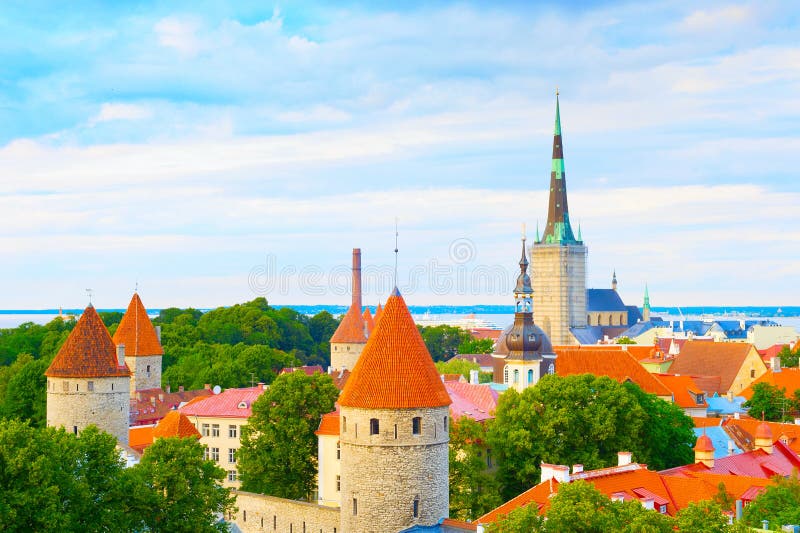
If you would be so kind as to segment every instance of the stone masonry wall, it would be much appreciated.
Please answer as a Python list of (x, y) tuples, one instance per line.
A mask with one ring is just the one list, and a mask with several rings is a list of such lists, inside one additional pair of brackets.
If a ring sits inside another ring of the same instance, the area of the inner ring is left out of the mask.
[[(129, 377), (75, 378), (47, 377), (47, 425), (54, 427), (62, 426), (68, 431), (73, 431), (76, 426), (78, 433), (89, 425), (94, 424), (100, 429), (113, 435), (124, 445), (128, 444), (129, 411), (130, 407)], [(93, 390), (89, 391), (90, 381)]]
[(534, 322), (545, 331), (553, 345), (566, 345), (576, 343), (568, 328), (586, 326), (587, 321), (586, 308), (586, 265), (587, 247), (580, 245), (534, 245), (531, 250), (532, 264), (532, 279), (534, 294)]
[[(125, 358), (125, 362), (131, 373), (131, 378), (130, 393), (133, 398), (136, 391), (157, 388), (161, 388), (161, 376), (162, 356), (131, 356)], [(146, 370), (149, 364), (151, 371)]]
[[(448, 464), (448, 407), (391, 410), (385, 409), (359, 409), (342, 407), (340, 421), (342, 500), (341, 531), (351, 533), (391, 533), (417, 524), (431, 525), (449, 514)], [(414, 435), (412, 431), (414, 416), (422, 419), (420, 435)], [(379, 420), (379, 434), (370, 435), (370, 421), (374, 418)], [(418, 517), (413, 517), (414, 499), (418, 499)]]
[(238, 509), (233, 521), (242, 532), (264, 532), (297, 533), (340, 533), (339, 523), (340, 509), (335, 507), (323, 506), (315, 504), (240, 491), (236, 493), (236, 505)]
[(347, 369), (352, 371), (365, 345), (362, 343), (331, 343), (331, 365), (334, 370), (338, 370)]

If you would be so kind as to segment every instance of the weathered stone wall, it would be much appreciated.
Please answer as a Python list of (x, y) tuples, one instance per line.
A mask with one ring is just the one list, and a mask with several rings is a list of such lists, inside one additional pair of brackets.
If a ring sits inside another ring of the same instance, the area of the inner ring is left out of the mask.
[[(131, 396), (135, 396), (135, 391), (157, 388), (161, 387), (162, 356), (131, 356), (125, 358), (125, 362), (131, 373), (131, 381), (130, 390)], [(148, 372), (148, 365), (150, 369)]]
[(545, 331), (553, 345), (564, 345), (575, 344), (575, 340), (569, 330), (570, 327), (583, 327), (587, 325), (586, 301), (586, 266), (587, 248), (582, 245), (537, 244), (531, 248), (532, 266), (532, 278), (534, 294), (534, 322)]
[[(85, 378), (69, 378), (47, 377), (47, 425), (55, 427), (63, 426), (68, 432), (77, 428), (78, 433), (89, 425), (94, 424), (100, 429), (113, 435), (124, 445), (128, 444), (129, 413), (130, 407), (130, 379), (125, 376), (119, 377)], [(90, 383), (93, 390), (89, 391)]]
[(365, 345), (362, 343), (331, 343), (331, 365), (334, 370), (353, 369)]
[(240, 491), (236, 493), (236, 505), (238, 510), (233, 520), (237, 527), (244, 532), (314, 533), (340, 533), (339, 520), (340, 513), (339, 508), (286, 499)]
[[(340, 422), (342, 500), (341, 531), (351, 533), (380, 533), (395, 532), (415, 524), (430, 525), (447, 516), (449, 511), (448, 458), (449, 431), (447, 427), (448, 407), (413, 409), (359, 409), (342, 407)], [(413, 435), (413, 417), (421, 417), (420, 435)], [(379, 433), (370, 435), (370, 419), (378, 419)], [(418, 517), (413, 515), (414, 499), (418, 499)]]

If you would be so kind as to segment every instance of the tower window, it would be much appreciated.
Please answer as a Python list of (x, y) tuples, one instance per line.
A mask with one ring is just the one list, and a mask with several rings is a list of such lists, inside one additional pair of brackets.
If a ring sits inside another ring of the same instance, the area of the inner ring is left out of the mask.
[(420, 435), (421, 433), (421, 417), (414, 417), (412, 420), (412, 434), (415, 435)]
[(93, 392), (94, 390), (94, 385), (93, 381), (88, 381), (87, 384), (87, 389), (89, 392)]
[(336, 477), (336, 491), (339, 492), (340, 492), (341, 488), (341, 477), (342, 476), (338, 475)]
[(397, 439), (398, 435), (398, 431), (397, 424), (395, 424), (394, 427), (394, 438)]
[(448, 429), (448, 416), (445, 416), (443, 419), (443, 427), (446, 432)]
[(342, 433), (345, 433), (347, 430), (347, 421), (346, 417), (343, 416), (342, 419)]
[(76, 383), (76, 392), (79, 391), (79, 383)]
[(73, 432), (76, 436), (78, 433), (78, 426), (73, 426)]
[(353, 498), (352, 503), (352, 507), (353, 515), (356, 516), (357, 514), (358, 509), (357, 498)]
[(69, 390), (69, 382), (66, 381), (62, 383), (63, 392), (68, 392)]
[(340, 443), (341, 442), (337, 441), (336, 450), (336, 456), (337, 460), (340, 460), (341, 456), (341, 452)]
[(370, 421), (370, 435), (375, 435), (379, 434), (379, 420), (376, 418), (371, 418)]
[(419, 497), (417, 496), (416, 495), (413, 501), (413, 517), (418, 519), (419, 515)]

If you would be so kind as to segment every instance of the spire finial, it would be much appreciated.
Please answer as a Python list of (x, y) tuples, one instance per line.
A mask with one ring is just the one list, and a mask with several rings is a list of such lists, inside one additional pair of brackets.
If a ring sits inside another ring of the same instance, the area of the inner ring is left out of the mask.
[(577, 241), (582, 242), (582, 238), (581, 223), (579, 222), (578, 226), (578, 230)]
[(394, 284), (395, 288), (397, 287), (398, 259), (399, 248), (398, 245), (398, 239), (399, 235), (398, 228), (398, 217), (395, 217), (395, 247), (394, 251), (395, 257), (394, 280)]
[(537, 218), (536, 227), (536, 238), (535, 242), (537, 243), (541, 242), (540, 241), (539, 222)]
[(89, 288), (85, 289), (85, 290), (88, 296), (89, 302), (89, 306), (92, 307), (93, 305), (92, 301), (93, 293), (93, 289)]
[(560, 93), (559, 92), (559, 88), (560, 87), (556, 86), (556, 96), (558, 97)]
[(135, 284), (135, 288), (134, 292), (137, 293), (138, 293), (138, 280), (136, 280)]

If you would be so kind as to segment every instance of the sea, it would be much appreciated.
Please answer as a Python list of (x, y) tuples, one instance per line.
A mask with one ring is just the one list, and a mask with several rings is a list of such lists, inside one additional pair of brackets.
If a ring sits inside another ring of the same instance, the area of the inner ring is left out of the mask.
[[(732, 306), (720, 307), (708, 306), (706, 307), (654, 307), (651, 311), (651, 316), (658, 316), (666, 320), (770, 320), (781, 325), (791, 326), (800, 332), (800, 306), (784, 307), (772, 307)], [(440, 306), (409, 306), (416, 323), (426, 325), (446, 324), (502, 329), (513, 321), (513, 306), (498, 305)], [(26, 322), (45, 324), (59, 315), (59, 309), (45, 309), (41, 310), (0, 310), (0, 329), (14, 328)], [(288, 305), (276, 307), (289, 307), (305, 314), (312, 315), (322, 311), (327, 311), (336, 316), (345, 313), (348, 307), (339, 305)], [(78, 316), (83, 309), (63, 309), (61, 314)], [(153, 317), (158, 316), (160, 309), (150, 309), (149, 314)], [(124, 312), (126, 309), (97, 309), (101, 311), (111, 311)]]

